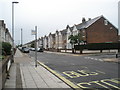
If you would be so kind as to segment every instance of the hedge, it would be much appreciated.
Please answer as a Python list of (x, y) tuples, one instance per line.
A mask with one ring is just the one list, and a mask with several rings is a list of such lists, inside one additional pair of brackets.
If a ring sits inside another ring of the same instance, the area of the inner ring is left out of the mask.
[(90, 44), (82, 45), (77, 45), (73, 46), (75, 47), (75, 50), (85, 50), (83, 49), (92, 50), (105, 50), (116, 49), (120, 49), (120, 43), (88, 43)]
[(2, 42), (2, 55), (11, 55), (11, 49), (12, 47), (10, 43), (6, 42)]

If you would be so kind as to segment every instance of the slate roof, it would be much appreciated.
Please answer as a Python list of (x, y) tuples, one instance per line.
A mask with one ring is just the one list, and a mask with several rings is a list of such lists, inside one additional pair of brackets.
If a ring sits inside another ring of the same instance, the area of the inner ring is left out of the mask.
[(61, 31), (62, 34), (66, 34), (67, 33), (67, 29), (65, 29)]
[(98, 20), (102, 17), (104, 16), (101, 16), (103, 15), (99, 16), (93, 19), (87, 21), (83, 23), (81, 23), (77, 25), (76, 26), (77, 29), (80, 30), (86, 28), (87, 28)]
[(55, 38), (55, 34), (52, 34), (52, 37)]

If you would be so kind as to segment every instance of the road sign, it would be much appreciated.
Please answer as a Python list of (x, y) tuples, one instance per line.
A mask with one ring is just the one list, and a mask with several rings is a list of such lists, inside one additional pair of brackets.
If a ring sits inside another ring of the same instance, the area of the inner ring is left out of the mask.
[(31, 35), (36, 35), (36, 30), (31, 30)]

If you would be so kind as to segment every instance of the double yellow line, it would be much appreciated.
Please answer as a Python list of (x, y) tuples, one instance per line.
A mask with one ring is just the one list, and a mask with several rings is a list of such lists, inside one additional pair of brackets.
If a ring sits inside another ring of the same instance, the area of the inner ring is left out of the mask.
[(59, 74), (53, 70), (51, 69), (47, 66), (41, 62), (39, 61), (37, 61), (39, 64), (45, 68), (56, 76), (63, 81), (72, 88), (78, 90), (82, 90), (82, 89), (67, 79)]

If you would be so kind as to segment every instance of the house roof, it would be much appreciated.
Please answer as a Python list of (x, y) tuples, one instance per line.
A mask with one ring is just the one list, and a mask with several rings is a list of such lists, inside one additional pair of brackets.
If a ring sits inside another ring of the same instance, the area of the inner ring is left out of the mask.
[(61, 31), (62, 34), (66, 34), (67, 30), (68, 29), (65, 29)]
[(82, 29), (87, 28), (94, 23), (99, 19), (104, 16), (101, 16), (103, 15), (99, 16), (93, 19), (87, 21), (83, 23), (81, 23), (77, 25), (76, 24), (76, 28), (79, 30)]
[(55, 34), (52, 34), (53, 39), (55, 36)]

